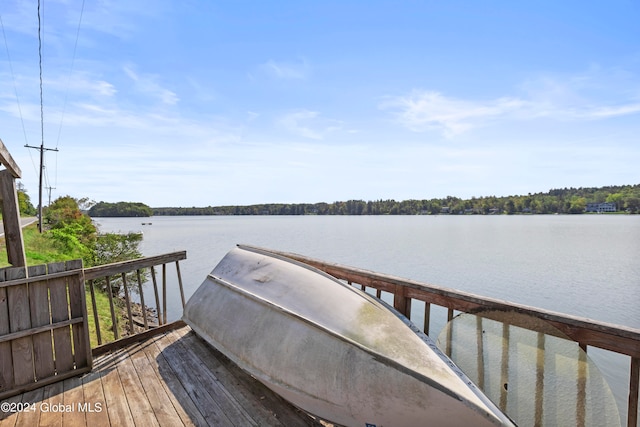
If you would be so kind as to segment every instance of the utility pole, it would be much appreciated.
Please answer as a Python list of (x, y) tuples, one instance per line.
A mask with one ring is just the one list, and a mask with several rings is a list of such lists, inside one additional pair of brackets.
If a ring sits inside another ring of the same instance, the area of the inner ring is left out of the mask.
[(46, 188), (48, 191), (48, 205), (51, 205), (51, 190), (53, 189), (57, 189), (54, 187), (48, 186), (50, 187), (46, 187)]
[(39, 185), (39, 201), (38, 210), (39, 224), (38, 228), (40, 233), (44, 232), (43, 231), (43, 197), (43, 183), (44, 161), (44, 151), (58, 151), (58, 149), (45, 148), (43, 142), (40, 147), (25, 145), (25, 147), (29, 148), (38, 149), (40, 152), (40, 162)]

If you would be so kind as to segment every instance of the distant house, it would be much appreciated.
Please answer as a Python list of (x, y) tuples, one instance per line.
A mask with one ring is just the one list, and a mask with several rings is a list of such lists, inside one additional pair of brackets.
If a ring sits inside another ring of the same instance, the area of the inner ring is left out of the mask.
[(585, 210), (585, 212), (616, 212), (617, 208), (615, 203), (603, 202), (605, 203), (587, 203)]
[(450, 207), (441, 207), (441, 214), (449, 214), (450, 212)]

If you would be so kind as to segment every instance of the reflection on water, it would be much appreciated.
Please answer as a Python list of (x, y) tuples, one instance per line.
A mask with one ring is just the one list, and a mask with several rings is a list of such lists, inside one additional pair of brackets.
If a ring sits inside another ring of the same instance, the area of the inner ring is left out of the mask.
[(438, 337), (437, 344), (485, 393), (496, 404), (520, 426), (620, 426), (620, 416), (611, 390), (596, 366), (581, 348), (558, 330), (542, 320), (516, 313), (490, 311), (476, 315), (460, 314), (450, 321)]

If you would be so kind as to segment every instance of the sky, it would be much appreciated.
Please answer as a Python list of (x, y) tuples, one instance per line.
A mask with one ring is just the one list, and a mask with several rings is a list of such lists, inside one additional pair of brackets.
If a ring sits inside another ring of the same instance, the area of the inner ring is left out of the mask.
[[(291, 1), (41, 0), (39, 31), (37, 0), (1, 0), (0, 5), (0, 137), (23, 172), (20, 181), (36, 206), (38, 201), (39, 151), (24, 146), (46, 147), (44, 205), (62, 195), (108, 202), (142, 202), (152, 207), (242, 205), (265, 203), (309, 203), (347, 200), (412, 199), (522, 195), (569, 187), (640, 184), (640, 2), (633, 0), (590, 1), (558, 0), (414, 1), (347, 0)], [(42, 109), (40, 99), (39, 32), (42, 43)]]

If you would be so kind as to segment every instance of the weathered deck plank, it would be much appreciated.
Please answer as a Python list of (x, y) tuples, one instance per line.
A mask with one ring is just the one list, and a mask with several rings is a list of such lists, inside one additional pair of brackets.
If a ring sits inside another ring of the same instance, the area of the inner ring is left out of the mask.
[[(86, 418), (87, 407), (83, 406), (85, 401), (82, 385), (82, 379), (79, 377), (75, 377), (64, 380), (63, 385), (64, 385), (63, 402), (65, 406), (65, 412), (62, 413), (63, 417), (63, 423), (66, 425), (75, 425), (82, 426), (87, 425)], [(66, 410), (71, 409), (70, 412)], [(62, 423), (56, 425), (62, 425)]]
[(137, 351), (129, 352), (131, 360), (140, 380), (143, 389), (147, 396), (155, 417), (159, 425), (170, 427), (177, 426), (183, 424), (181, 419), (174, 407), (166, 391), (162, 386), (161, 378), (158, 377), (154, 359), (149, 360), (145, 350), (147, 347), (155, 345), (154, 340), (143, 343)]
[(158, 376), (162, 379), (161, 384), (164, 389), (184, 426), (202, 426), (207, 425), (206, 421), (189, 395), (165, 358), (156, 342), (161, 337), (157, 337), (153, 342), (153, 345), (144, 348), (149, 360), (156, 360), (155, 370)]
[(140, 426), (318, 426), (322, 425), (284, 401), (193, 334), (188, 327), (184, 327), (94, 358), (93, 371), (81, 377), (67, 379), (2, 401), (32, 403), (30, 410), (12, 413), (0, 412), (0, 427), (45, 426), (75, 427)]
[(209, 378), (203, 378), (203, 373), (192, 364), (183, 358), (177, 351), (175, 338), (170, 334), (158, 341), (164, 356), (169, 362), (172, 368), (198, 409), (204, 417), (208, 425), (233, 426), (233, 424), (223, 411), (218, 402), (216, 402), (209, 392), (202, 392), (206, 390), (206, 382), (212, 380)]
[(106, 409), (106, 402), (101, 379), (102, 373), (94, 371), (89, 373), (82, 378), (82, 384), (84, 399), (84, 403), (90, 404), (91, 409), (85, 413), (86, 417), (86, 425), (92, 427), (107, 427), (110, 425), (108, 412)]

